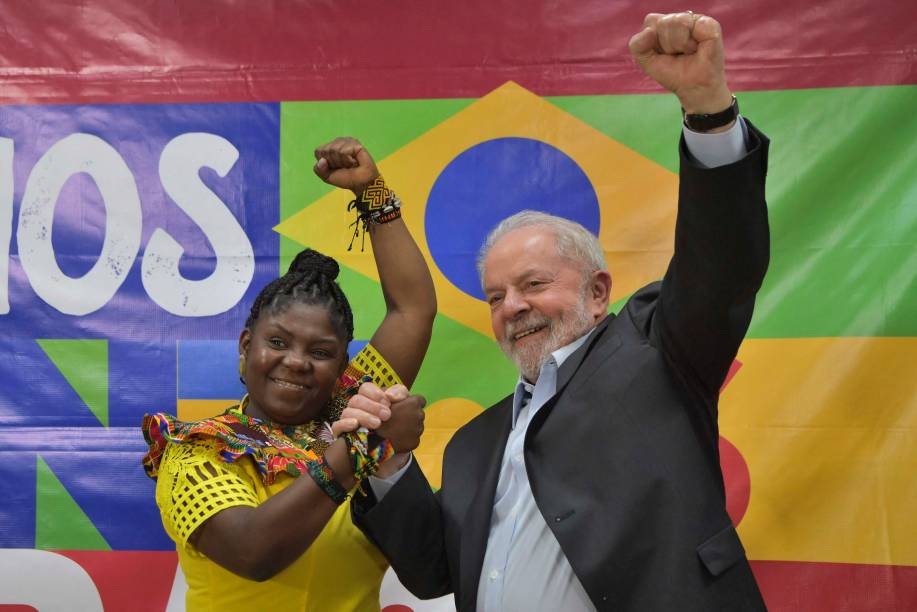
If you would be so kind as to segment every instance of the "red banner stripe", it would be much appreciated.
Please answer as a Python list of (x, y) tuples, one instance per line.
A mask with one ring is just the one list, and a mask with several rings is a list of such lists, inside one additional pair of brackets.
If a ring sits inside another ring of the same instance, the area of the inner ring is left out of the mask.
[(917, 610), (917, 567), (853, 564), (815, 563), (784, 561), (753, 561), (751, 564), (768, 607), (773, 612), (824, 612), (896, 611)]
[[(30, 3), (3, 1), (4, 33), (18, 43), (2, 45), (0, 103), (106, 103), (478, 97), (511, 79), (540, 95), (604, 94), (658, 91), (633, 65), (627, 50), (627, 40), (641, 25), (646, 6), (590, 0), (526, 3), (524, 19), (519, 4), (472, 0), (460, 3), (359, 2), (352, 0), (325, 3), (193, 2), (130, 2), (111, 0)], [(824, 5), (798, 0), (777, 3), (754, 0), (724, 4), (706, 0), (691, 5), (697, 13), (710, 11), (723, 23), (731, 84), (738, 90), (905, 84), (917, 83), (916, 41), (911, 25), (917, 18), (913, 4), (896, 0), (852, 0)], [(656, 10), (682, 10), (684, 6), (662, 2)]]
[(95, 584), (101, 598), (105, 610), (129, 610), (158, 612), (166, 609), (178, 565), (177, 554), (173, 551), (55, 551), (79, 564), (90, 576)]

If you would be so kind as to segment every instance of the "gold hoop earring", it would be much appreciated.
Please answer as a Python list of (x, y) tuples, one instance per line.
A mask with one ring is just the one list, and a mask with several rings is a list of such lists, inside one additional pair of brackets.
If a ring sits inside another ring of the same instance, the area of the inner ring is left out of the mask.
[(239, 359), (239, 373), (240, 379), (244, 382), (245, 369), (246, 367), (246, 362), (244, 354), (240, 354)]

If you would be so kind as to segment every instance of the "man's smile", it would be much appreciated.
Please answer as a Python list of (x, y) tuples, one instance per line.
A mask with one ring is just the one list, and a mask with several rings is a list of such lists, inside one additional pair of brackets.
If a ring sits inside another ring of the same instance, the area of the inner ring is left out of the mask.
[(517, 333), (512, 336), (514, 342), (519, 340), (530, 335), (538, 332), (546, 328), (546, 325), (539, 325), (537, 326), (528, 328), (522, 331)]

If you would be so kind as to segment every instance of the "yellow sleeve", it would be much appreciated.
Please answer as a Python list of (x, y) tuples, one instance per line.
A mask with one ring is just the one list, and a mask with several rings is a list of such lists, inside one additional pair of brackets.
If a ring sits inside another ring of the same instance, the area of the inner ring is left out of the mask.
[(385, 389), (396, 384), (403, 384), (395, 371), (375, 348), (370, 344), (366, 344), (362, 350), (352, 359), (350, 365), (357, 370), (365, 374), (372, 376), (374, 383), (381, 388)]
[(164, 527), (171, 538), (192, 553), (196, 553), (188, 543), (188, 538), (203, 523), (218, 512), (234, 506), (258, 506), (259, 502), (254, 485), (241, 465), (220, 461), (215, 440), (193, 439), (179, 444), (171, 443), (167, 446), (160, 465), (156, 491), (156, 497)]

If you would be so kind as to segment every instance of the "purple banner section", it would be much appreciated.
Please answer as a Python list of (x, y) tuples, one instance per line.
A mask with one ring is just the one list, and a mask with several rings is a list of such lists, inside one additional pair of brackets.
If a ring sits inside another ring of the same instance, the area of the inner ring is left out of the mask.
[[(236, 337), (248, 303), (259, 288), (275, 276), (278, 241), (272, 230), (279, 217), (279, 106), (275, 104), (204, 104), (192, 105), (17, 107), (0, 108), (0, 137), (7, 148), (12, 144), (13, 196), (9, 250), (9, 285), (0, 287), (0, 303), (7, 297), (9, 312), (0, 318), (6, 337), (117, 337), (152, 342), (192, 337)], [(251, 262), (254, 255), (254, 272), (233, 269)], [(8, 168), (0, 168), (0, 178), (10, 179)], [(10, 204), (0, 201), (0, 214)]]
[[(181, 342), (192, 341), (235, 343), (258, 289), (277, 276), (279, 240), (272, 228), (279, 222), (279, 104), (228, 104), (0, 107), (0, 356), (0, 495), (13, 503), (0, 505), (0, 547), (35, 547), (36, 521), (59, 521), (56, 508), (36, 508), (36, 465), (40, 458), (110, 548), (133, 550), (169, 549), (172, 545), (163, 532), (152, 496), (153, 482), (145, 476), (139, 462), (145, 447), (139, 429), (144, 412), (175, 411)], [(37, 341), (94, 340), (93, 349), (83, 353), (79, 343), (56, 343), (50, 352)], [(193, 358), (205, 362), (210, 356), (199, 352)], [(86, 372), (100, 375), (87, 383)]]
[(178, 399), (226, 399), (238, 401), (245, 394), (245, 388), (239, 377), (239, 350), (238, 339), (232, 340), (199, 340), (183, 341), (178, 344)]
[(0, 307), (5, 301), (9, 312), (0, 315), (0, 351), (15, 358), (0, 367), (0, 424), (83, 425), (47, 359), (34, 343), (34, 339), (107, 339), (110, 344), (110, 425), (134, 425), (151, 403), (164, 410), (174, 407), (177, 339), (236, 339), (258, 289), (277, 275), (278, 240), (272, 228), (279, 220), (279, 105), (270, 104), (211, 104), (197, 105), (54, 107), (9, 107), (0, 109), (0, 138), (13, 145), (12, 172), (0, 171), (0, 179), (13, 181), (8, 263), (9, 280), (0, 286)]

